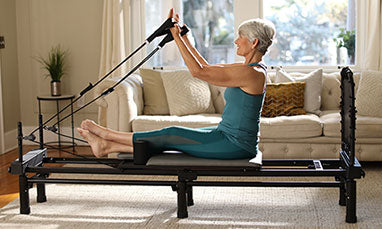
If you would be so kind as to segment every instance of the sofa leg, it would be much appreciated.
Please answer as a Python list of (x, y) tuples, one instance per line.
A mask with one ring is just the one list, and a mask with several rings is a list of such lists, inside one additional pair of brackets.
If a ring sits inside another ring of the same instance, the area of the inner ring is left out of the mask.
[(349, 223), (355, 223), (357, 222), (356, 211), (356, 181), (352, 179), (350, 179), (346, 181), (346, 222)]

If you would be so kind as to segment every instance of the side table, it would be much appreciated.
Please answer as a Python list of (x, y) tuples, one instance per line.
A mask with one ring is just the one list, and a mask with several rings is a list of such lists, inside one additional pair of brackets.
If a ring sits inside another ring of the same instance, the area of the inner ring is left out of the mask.
[(42, 96), (37, 96), (39, 112), (39, 115), (41, 115), (41, 101), (55, 101), (56, 103), (56, 109), (57, 121), (58, 141), (56, 142), (48, 142), (45, 144), (58, 143), (58, 146), (59, 150), (63, 149), (63, 148), (60, 143), (70, 143), (69, 147), (73, 147), (73, 153), (75, 150), (74, 133), (74, 117), (72, 114), (71, 118), (71, 119), (72, 141), (61, 141), (60, 124), (59, 119), (60, 121), (60, 113), (59, 115), (60, 110), (60, 106), (59, 102), (61, 101), (70, 100), (71, 106), (70, 105), (71, 111), (73, 114), (73, 105), (72, 103), (75, 96), (73, 95), (64, 95), (58, 96), (44, 95), (40, 95)]

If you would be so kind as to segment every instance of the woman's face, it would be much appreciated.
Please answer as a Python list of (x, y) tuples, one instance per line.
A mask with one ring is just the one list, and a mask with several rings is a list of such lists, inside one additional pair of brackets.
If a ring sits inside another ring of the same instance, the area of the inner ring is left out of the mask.
[(237, 55), (241, 56), (245, 56), (252, 51), (252, 46), (253, 44), (245, 37), (239, 34), (238, 38), (234, 41), (237, 47), (237, 52), (236, 50)]

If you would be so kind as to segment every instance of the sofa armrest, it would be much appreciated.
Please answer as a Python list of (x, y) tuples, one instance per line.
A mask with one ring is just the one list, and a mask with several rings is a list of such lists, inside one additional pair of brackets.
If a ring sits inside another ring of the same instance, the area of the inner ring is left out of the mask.
[[(131, 131), (131, 123), (134, 118), (138, 115), (142, 114), (144, 105), (143, 98), (143, 88), (142, 79), (139, 74), (132, 74), (125, 80), (118, 85), (113, 92), (101, 99), (102, 101), (99, 102), (98, 123), (101, 125), (114, 130), (123, 131)], [(97, 90), (97, 94), (102, 92), (116, 84), (123, 77), (113, 77), (107, 79), (99, 85)]]

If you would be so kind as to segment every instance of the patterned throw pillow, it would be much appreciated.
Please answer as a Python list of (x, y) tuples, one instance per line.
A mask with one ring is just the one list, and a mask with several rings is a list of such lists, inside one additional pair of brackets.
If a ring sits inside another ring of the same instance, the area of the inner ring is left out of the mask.
[(306, 114), (304, 107), (304, 98), (305, 82), (290, 82), (286, 83), (282, 83), (268, 84), (267, 86), (265, 99), (261, 115), (264, 117), (289, 116), (296, 115), (301, 115)]

